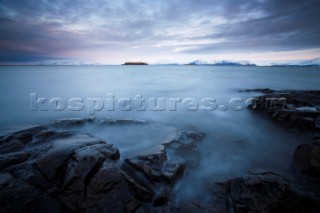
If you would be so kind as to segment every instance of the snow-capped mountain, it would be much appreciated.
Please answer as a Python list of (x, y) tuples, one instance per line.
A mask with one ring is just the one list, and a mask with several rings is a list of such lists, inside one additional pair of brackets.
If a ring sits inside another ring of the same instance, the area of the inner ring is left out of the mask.
[(256, 66), (256, 65), (251, 63), (248, 61), (228, 61), (230, 60), (214, 61), (210, 62), (205, 60), (198, 60), (188, 63), (188, 65), (203, 65), (220, 66)]
[(270, 65), (275, 66), (281, 67), (288, 66), (320, 66), (320, 58), (315, 58), (313, 59), (301, 61), (299, 61), (288, 63), (273, 63)]
[(316, 59), (306, 60), (304, 61), (299, 64), (299, 65), (304, 66), (320, 66), (320, 58), (314, 58)]

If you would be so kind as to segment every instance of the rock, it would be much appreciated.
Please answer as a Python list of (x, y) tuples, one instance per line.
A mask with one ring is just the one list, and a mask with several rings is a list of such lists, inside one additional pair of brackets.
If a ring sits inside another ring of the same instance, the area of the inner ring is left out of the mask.
[(29, 158), (30, 155), (28, 153), (24, 152), (17, 152), (15, 153), (14, 153), (3, 155), (0, 156), (0, 170), (2, 170), (8, 167), (21, 163), (25, 161)]
[(248, 89), (238, 91), (240, 92), (257, 92), (266, 94), (270, 93), (274, 93), (276, 91), (268, 88), (264, 88), (266, 89)]
[(0, 144), (2, 144), (14, 139), (16, 139), (20, 141), (25, 144), (31, 141), (32, 139), (32, 135), (39, 133), (39, 132), (47, 130), (47, 127), (39, 125), (30, 125), (32, 126), (28, 126), (22, 127), (18, 129), (11, 129), (3, 131), (1, 131), (0, 136)]
[[(231, 179), (219, 184), (215, 183), (212, 185), (208, 184), (211, 198), (210, 203), (211, 206), (216, 208), (216, 212), (316, 212), (320, 210), (319, 202), (313, 200), (305, 197), (297, 191), (296, 192), (287, 181), (279, 175), (274, 173), (262, 173), (264, 174), (249, 175), (238, 178)], [(217, 206), (217, 201), (221, 202), (223, 204)]]
[(173, 206), (166, 206), (159, 209), (155, 212), (162, 213), (169, 213), (173, 212), (178, 213), (209, 213), (207, 212), (214, 213), (223, 213), (215, 210), (217, 209), (212, 209), (195, 202), (189, 201), (191, 202), (184, 202), (177, 204)]
[(8, 173), (0, 173), (0, 191), (2, 190), (9, 184), (13, 177)]
[(185, 163), (183, 162), (166, 162), (167, 158), (165, 153), (161, 152), (161, 153), (146, 155), (142, 155), (138, 156), (128, 159), (124, 160), (128, 163), (135, 169), (142, 172), (149, 180), (157, 182), (161, 182), (164, 181), (168, 183), (173, 183), (177, 181), (183, 174), (185, 169)]
[(301, 119), (300, 117), (295, 125), (295, 127), (303, 131), (310, 130), (316, 129), (315, 128), (315, 123), (313, 117), (301, 117)]
[(33, 137), (31, 133), (29, 132), (23, 132), (25, 133), (21, 133), (14, 136), (13, 139), (18, 140), (23, 144), (27, 144), (32, 141)]
[(147, 63), (143, 62), (125, 62), (125, 63), (121, 65), (149, 65)]
[(159, 194), (155, 197), (153, 202), (154, 206), (162, 206), (168, 204), (170, 200), (171, 200), (173, 196), (174, 198), (174, 193), (172, 189), (170, 187), (164, 186), (161, 190)]
[(273, 119), (279, 122), (288, 127), (294, 128), (304, 132), (312, 132), (320, 130), (318, 123), (318, 119), (320, 116), (320, 111), (317, 110), (317, 106), (319, 106), (320, 102), (320, 91), (286, 91), (276, 91), (270, 92), (265, 95), (257, 97), (255, 103), (249, 106), (252, 110), (269, 113)]
[(299, 145), (296, 149), (294, 155), (294, 163), (296, 170), (297, 168), (299, 172), (305, 173), (309, 175), (320, 177), (320, 142), (318, 141), (319, 142), (315, 142), (304, 144)]
[[(149, 185), (144, 185), (138, 182), (123, 170), (119, 162), (120, 154), (117, 148), (87, 134), (67, 131), (58, 131), (45, 128), (32, 127), (31, 129), (15, 130), (1, 136), (2, 143), (0, 145), (1, 151), (5, 153), (12, 152), (12, 153), (0, 155), (0, 204), (1, 210), (11, 212), (82, 212), (111, 212), (133, 212), (139, 208), (144, 208), (152, 203), (154, 194)], [(174, 179), (176, 165), (163, 163), (163, 175), (169, 180)], [(28, 153), (20, 150), (26, 149)]]
[(24, 145), (18, 140), (12, 139), (14, 140), (5, 143), (1, 145), (0, 146), (0, 154), (8, 154), (6, 153), (21, 151), (24, 147)]
[(81, 202), (85, 199), (86, 186), (90, 181), (93, 176), (98, 172), (103, 162), (107, 159), (112, 159), (116, 160), (120, 157), (118, 149), (112, 148), (114, 147), (110, 145), (106, 144), (97, 144), (80, 148), (74, 151), (73, 155), (69, 160), (62, 188), (59, 194), (59, 199), (65, 205), (71, 209), (77, 210), (77, 208), (81, 206)]
[(108, 119), (104, 120), (101, 120), (99, 123), (99, 125), (144, 125), (148, 124), (148, 122), (144, 120), (130, 119), (120, 119), (116, 120), (112, 119)]
[(38, 159), (34, 165), (45, 178), (49, 181), (50, 181), (60, 175), (60, 176), (65, 174), (62, 172), (66, 169), (68, 160), (71, 156), (73, 153), (74, 149), (72, 148), (63, 148), (59, 149), (56, 149), (50, 152), (39, 159)]
[(120, 169), (112, 162), (105, 162), (103, 166), (94, 176), (90, 182), (87, 189), (87, 200), (84, 205), (89, 209), (92, 209), (109, 212), (133, 212), (142, 205), (142, 202), (146, 201), (151, 199), (152, 193), (136, 183), (132, 180), (128, 181), (128, 176), (124, 175)]
[(41, 194), (41, 195), (32, 200), (30, 203), (29, 202), (25, 208), (26, 213), (27, 212), (35, 212), (40, 213), (44, 212), (49, 213), (64, 212), (63, 209), (63, 208), (59, 202), (48, 194)]
[(160, 182), (158, 181), (163, 181), (164, 176), (162, 172), (167, 158), (166, 154), (163, 152), (159, 153), (146, 155), (141, 155), (128, 159), (124, 160), (131, 165), (131, 166), (139, 171), (142, 171), (150, 180)]
[(163, 182), (173, 184), (181, 177), (182, 177), (187, 166), (194, 167), (198, 165), (199, 160), (199, 156), (197, 144), (204, 136), (204, 134), (195, 132), (181, 132), (172, 140), (168, 142), (163, 144), (164, 148), (160, 153), (151, 154), (147, 155), (141, 155), (130, 158), (125, 160), (126, 164), (127, 163), (136, 170), (142, 172), (147, 178), (153, 182)]
[(52, 125), (52, 126), (62, 128), (78, 126), (84, 125), (87, 121), (87, 119), (83, 118), (70, 118), (68, 119), (59, 119), (53, 122)]
[(199, 162), (198, 143), (198, 142), (204, 138), (204, 134), (203, 133), (193, 132), (181, 132), (176, 139), (172, 140), (169, 142), (163, 144), (165, 152), (167, 153), (170, 158), (171, 159), (175, 160), (179, 160), (181, 162), (186, 162), (187, 166), (194, 167), (198, 166)]
[(0, 206), (2, 211), (7, 212), (26, 212), (30, 210), (27, 208), (28, 204), (38, 197), (41, 196), (41, 190), (29, 184), (29, 183), (24, 180), (20, 179), (12, 178), (9, 183), (5, 188), (0, 191)]
[(62, 131), (50, 130), (46, 130), (41, 132), (35, 136), (36, 140), (34, 143), (45, 142), (56, 139), (61, 139), (71, 137), (78, 133), (71, 131)]

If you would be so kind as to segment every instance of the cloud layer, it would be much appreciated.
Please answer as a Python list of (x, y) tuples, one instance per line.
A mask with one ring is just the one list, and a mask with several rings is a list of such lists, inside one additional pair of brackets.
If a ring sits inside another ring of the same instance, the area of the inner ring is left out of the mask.
[(22, 1), (0, 0), (0, 63), (35, 63), (47, 61), (61, 61), (65, 60), (92, 61), (103, 63), (120, 63), (124, 60), (140, 59), (154, 61), (158, 59), (174, 58), (176, 60), (183, 60), (188, 58), (207, 57), (224, 54), (232, 58), (236, 54), (262, 54), (267, 52), (302, 51), (311, 55), (320, 50), (320, 2), (316, 0), (299, 1), (295, 0), (191, 0), (153, 0), (121, 0), (117, 1), (105, 0), (78, 0), (60, 1), (34, 0)]

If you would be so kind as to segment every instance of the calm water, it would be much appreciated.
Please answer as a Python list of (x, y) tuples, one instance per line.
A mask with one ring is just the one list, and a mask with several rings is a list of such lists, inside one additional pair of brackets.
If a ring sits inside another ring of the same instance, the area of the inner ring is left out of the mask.
[[(152, 98), (193, 98), (199, 100), (206, 98), (214, 98), (217, 105), (228, 105), (229, 99), (239, 97), (244, 99), (260, 94), (254, 93), (239, 93), (238, 90), (260, 88), (285, 89), (315, 89), (320, 90), (320, 68), (232, 67), (186, 66), (61, 66), (30, 67), (0, 67), (0, 108), (1, 112), (0, 123), (0, 128), (7, 128), (27, 124), (46, 124), (56, 119), (70, 117), (87, 117), (90, 113), (87, 102), (87, 98), (99, 98), (104, 101), (108, 98), (107, 93), (112, 93), (116, 99), (133, 97), (140, 94), (144, 99)], [(183, 104), (179, 103), (176, 111), (170, 111), (168, 105), (164, 111), (153, 111), (148, 108), (144, 111), (133, 110), (129, 111), (124, 111), (116, 106), (116, 111), (109, 111), (105, 108), (94, 113), (97, 118), (124, 118), (143, 119), (154, 121), (157, 125), (114, 127), (87, 125), (78, 130), (91, 133), (112, 143), (119, 147), (123, 158), (142, 153), (157, 151), (162, 143), (179, 130), (194, 130), (206, 133), (207, 137), (200, 144), (201, 163), (197, 169), (189, 171), (187, 177), (177, 185), (176, 190), (185, 196), (196, 196), (200, 185), (206, 180), (246, 174), (250, 171), (262, 169), (286, 172), (290, 165), (292, 154), (296, 145), (300, 142), (298, 137), (274, 124), (270, 120), (253, 113), (248, 110), (236, 111), (229, 109), (223, 111), (218, 109), (211, 111), (186, 111)], [(62, 111), (55, 111), (49, 106), (48, 111), (30, 111), (30, 93), (36, 93), (39, 98), (61, 98), (67, 101), (71, 98), (84, 98), (85, 109), (81, 111), (73, 111), (66, 109)]]

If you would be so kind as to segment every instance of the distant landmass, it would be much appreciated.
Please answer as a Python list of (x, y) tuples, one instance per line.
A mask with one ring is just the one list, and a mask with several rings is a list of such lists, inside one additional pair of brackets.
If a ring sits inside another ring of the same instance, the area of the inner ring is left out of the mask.
[(185, 65), (198, 65), (215, 66), (258, 66), (255, 64), (251, 63), (248, 61), (226, 61), (228, 60), (216, 61), (210, 62), (201, 60), (198, 60), (191, 62)]
[(272, 66), (277, 67), (316, 67), (320, 66), (320, 58), (317, 58), (313, 59), (307, 60), (297, 63), (278, 63), (278, 64), (276, 63), (272, 64)]
[(125, 62), (125, 63), (121, 65), (148, 65), (148, 63), (142, 62)]

